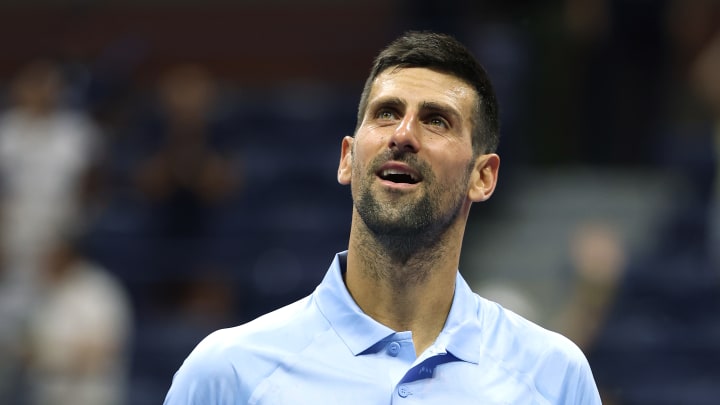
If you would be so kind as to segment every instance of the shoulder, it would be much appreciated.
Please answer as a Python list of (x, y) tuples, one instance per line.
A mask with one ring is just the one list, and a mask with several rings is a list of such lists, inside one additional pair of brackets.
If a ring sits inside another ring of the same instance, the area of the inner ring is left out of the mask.
[(88, 114), (82, 110), (68, 108), (64, 108), (57, 111), (54, 116), (56, 122), (66, 125), (84, 129), (90, 131), (96, 130), (96, 124)]
[(0, 128), (3, 128), (7, 126), (12, 126), (20, 124), (23, 120), (23, 114), (16, 108), (10, 108), (0, 113)]
[(0, 114), (0, 141), (2, 141), (1, 145), (15, 140), (20, 134), (19, 130), (22, 126), (26, 119), (23, 118), (23, 114), (15, 109), (11, 109), (1, 113)]
[(599, 403), (596, 386), (586, 356), (577, 345), (565, 336), (545, 328), (493, 302), (478, 296), (481, 311), (484, 337), (488, 357), (492, 357), (505, 368), (532, 384), (539, 393), (545, 397), (566, 398), (577, 398), (578, 402), (570, 401), (570, 403)]
[[(494, 302), (476, 295), (478, 302), (478, 316), (481, 321), (484, 337), (492, 347), (496, 346), (500, 349), (514, 349), (512, 350), (522, 349), (522, 353), (529, 356), (541, 356), (548, 353), (557, 353), (570, 359), (584, 359), (584, 354), (571, 340), (560, 334), (543, 327)], [(506, 342), (507, 348), (502, 342)]]
[(286, 350), (293, 350), (293, 346), (302, 345), (308, 333), (312, 333), (313, 326), (317, 321), (311, 297), (307, 297), (303, 299), (269, 313), (242, 325), (216, 331), (202, 340), (187, 359), (192, 361), (216, 363), (221, 362), (231, 362), (239, 360), (247, 360), (247, 357), (256, 355), (257, 351)]
[(255, 387), (289, 357), (309, 344), (312, 340), (314, 335), (328, 328), (323, 325), (324, 318), (318, 315), (311, 297), (308, 297), (260, 317), (243, 325), (216, 331), (202, 340), (186, 359), (175, 375), (165, 403), (170, 404), (228, 404), (241, 403), (249, 397)]

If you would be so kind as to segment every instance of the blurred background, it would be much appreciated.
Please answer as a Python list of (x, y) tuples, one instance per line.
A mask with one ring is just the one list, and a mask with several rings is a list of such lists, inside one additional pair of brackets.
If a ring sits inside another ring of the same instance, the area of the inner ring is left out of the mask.
[(178, 367), (199, 340), (215, 329), (237, 325), (310, 293), (329, 267), (333, 254), (346, 248), (351, 210), (350, 191), (335, 182), (341, 137), (353, 132), (359, 95), (374, 54), (406, 29), (432, 29), (451, 33), (468, 45), (490, 73), (499, 97), (502, 122), (502, 169), (498, 190), (490, 201), (473, 207), (460, 269), (477, 292), (573, 339), (587, 354), (606, 404), (711, 404), (720, 396), (720, 206), (716, 176), (720, 126), (720, 2), (713, 0), (549, 0), (481, 1), (185, 0), (103, 1), (3, 0), (0, 4), (0, 404), (160, 404)]

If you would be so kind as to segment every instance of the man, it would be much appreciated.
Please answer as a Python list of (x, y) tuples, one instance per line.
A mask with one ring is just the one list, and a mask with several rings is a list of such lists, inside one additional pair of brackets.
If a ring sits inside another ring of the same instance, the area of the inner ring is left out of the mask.
[(411, 31), (394, 41), (378, 55), (361, 97), (355, 136), (343, 138), (338, 175), (339, 183), (350, 185), (354, 204), (348, 251), (337, 255), (324, 279), (312, 295), (242, 326), (213, 333), (194, 350), (176, 374), (164, 404), (377, 404), (400, 403), (452, 404), (599, 404), (600, 400), (587, 362), (579, 349), (566, 338), (542, 328), (473, 293), (458, 272), (461, 244), (471, 204), (489, 199), (494, 190), (499, 169), (497, 106), (493, 90), (484, 70), (463, 46), (447, 35)]

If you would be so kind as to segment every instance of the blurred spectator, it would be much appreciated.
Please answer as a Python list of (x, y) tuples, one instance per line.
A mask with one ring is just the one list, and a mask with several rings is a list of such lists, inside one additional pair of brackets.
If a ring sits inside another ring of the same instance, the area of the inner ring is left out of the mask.
[(115, 405), (124, 403), (126, 392), (128, 341), (131, 330), (131, 312), (129, 300), (122, 285), (102, 267), (86, 259), (71, 241), (62, 241), (55, 245), (47, 257), (43, 271), (42, 293), (33, 308), (29, 319), (26, 345), (29, 404), (36, 405)]
[[(19, 333), (37, 294), (41, 261), (55, 241), (56, 236), (65, 232), (67, 227), (76, 227), (87, 215), (97, 184), (96, 165), (100, 149), (97, 128), (83, 112), (70, 110), (64, 107), (62, 97), (66, 87), (60, 67), (52, 61), (36, 60), (22, 67), (9, 86), (9, 108), (0, 115), (0, 331), (0, 356), (4, 357), (0, 371), (0, 378), (13, 374), (13, 359), (19, 343)], [(0, 403), (5, 392), (13, 387), (0, 384)]]
[(619, 232), (610, 225), (601, 221), (588, 221), (577, 226), (571, 236), (570, 245), (571, 266), (574, 272), (571, 278), (572, 284), (569, 301), (564, 312), (559, 315), (557, 328), (560, 332), (575, 342), (582, 350), (589, 351), (613, 304), (618, 284), (627, 265), (626, 245), (622, 239)]
[(42, 60), (33, 62), (23, 68), (11, 84), (11, 106), (0, 118), (0, 247), (4, 253), (6, 279), (15, 277), (31, 278), (38, 261), (53, 243), (53, 239), (69, 225), (73, 226), (87, 214), (88, 202), (97, 184), (94, 169), (99, 159), (100, 141), (96, 126), (83, 112), (65, 109), (62, 104), (64, 84), (60, 67), (49, 61)]
[(158, 142), (150, 146), (152, 152), (138, 164), (135, 178), (137, 186), (152, 204), (153, 233), (165, 237), (202, 237), (213, 209), (241, 187), (239, 172), (230, 150), (223, 150), (223, 135), (215, 120), (218, 106), (217, 85), (209, 72), (199, 65), (177, 65), (165, 72), (159, 80), (158, 89), (160, 108), (157, 120), (149, 123)]

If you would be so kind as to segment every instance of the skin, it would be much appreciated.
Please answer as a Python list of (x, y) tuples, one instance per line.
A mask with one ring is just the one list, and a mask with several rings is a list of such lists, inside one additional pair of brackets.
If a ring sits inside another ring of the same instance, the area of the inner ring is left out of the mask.
[[(471, 139), (472, 127), (471, 116), (478, 97), (473, 88), (456, 77), (426, 68), (390, 69), (377, 76), (371, 89), (367, 111), (354, 136), (343, 138), (337, 181), (351, 187), (354, 202), (345, 281), (350, 294), (364, 312), (379, 322), (397, 331), (412, 331), (416, 354), (420, 354), (435, 341), (444, 324), (451, 307), (463, 236), (472, 203), (488, 200), (495, 189), (500, 161), (495, 153), (473, 156)], [(415, 184), (391, 182), (377, 174), (384, 168), (413, 173), (419, 181)]]

